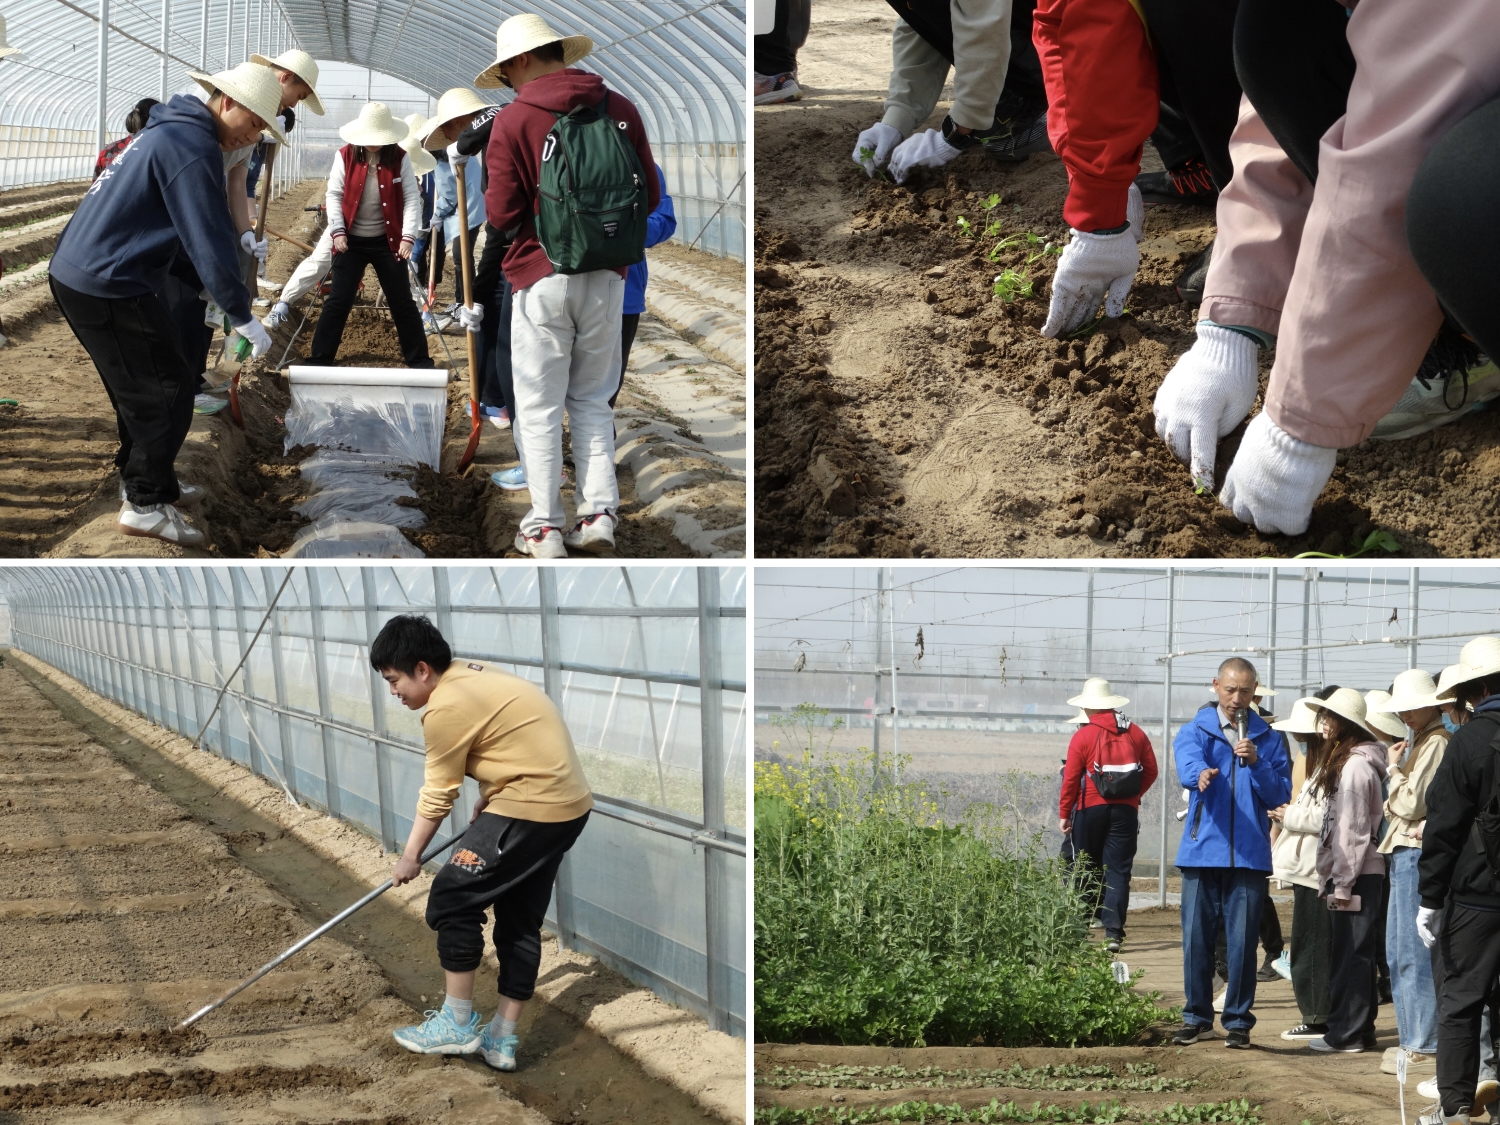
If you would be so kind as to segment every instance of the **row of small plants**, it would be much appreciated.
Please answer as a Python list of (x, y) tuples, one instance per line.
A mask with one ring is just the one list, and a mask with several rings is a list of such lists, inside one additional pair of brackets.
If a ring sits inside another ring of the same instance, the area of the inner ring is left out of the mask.
[(1068, 1091), (1093, 1091), (1116, 1090), (1160, 1093), (1183, 1091), (1198, 1085), (1197, 1080), (1163, 1077), (1152, 1063), (1127, 1063), (1123, 1075), (1106, 1064), (1079, 1065), (1067, 1064), (1023, 1068), (1019, 1064), (1000, 1069), (923, 1067), (913, 1069), (897, 1066), (834, 1066), (811, 1069), (777, 1066), (755, 1078), (756, 1086), (780, 1089), (804, 1086), (832, 1089), (886, 1090), (920, 1088), (965, 1089), (991, 1087)]
[(1029, 1107), (994, 1099), (985, 1106), (967, 1107), (915, 1100), (888, 1106), (861, 1108), (825, 1107), (794, 1109), (779, 1106), (756, 1108), (754, 1119), (757, 1125), (875, 1125), (879, 1123), (975, 1123), (979, 1125), (1008, 1122), (1054, 1125), (1113, 1125), (1117, 1122), (1137, 1122), (1141, 1125), (1260, 1125), (1259, 1109), (1243, 1099), (1191, 1105), (1180, 1103), (1151, 1111), (1113, 1101), (1093, 1105), (1063, 1106), (1034, 1103)]
[[(1060, 255), (1063, 249), (1029, 231), (1000, 238), (985, 255), (988, 261), (995, 263), (1010, 250), (1026, 248), (1025, 263), (1018, 268), (1008, 267), (995, 277), (992, 286), (993, 296), (1007, 303), (1033, 297), (1034, 282), (1029, 275), (1030, 268), (1037, 262), (1047, 257)], [(961, 236), (973, 239), (983, 238), (987, 240), (999, 236), (1003, 227), (995, 212), (1003, 201), (1001, 196), (993, 193), (982, 201), (983, 218), (978, 224), (962, 216), (957, 218), (956, 225)]]

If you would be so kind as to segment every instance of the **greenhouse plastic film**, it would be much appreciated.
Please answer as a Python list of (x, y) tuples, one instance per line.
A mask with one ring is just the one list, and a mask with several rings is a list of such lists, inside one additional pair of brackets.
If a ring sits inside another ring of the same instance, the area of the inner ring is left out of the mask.
[(446, 419), (446, 386), (363, 386), (299, 382), (294, 376), (291, 385), (291, 405), (286, 417), (286, 450), (303, 445), (383, 457), (414, 465), (420, 463), (437, 468)]
[(410, 466), (389, 457), (321, 450), (299, 466), (302, 477), (318, 490), (293, 510), (315, 521), (328, 516), (336, 516), (346, 520), (372, 522), (398, 527), (417, 528), (426, 525), (427, 517), (414, 505), (418, 495), (409, 483)]
[(300, 531), (283, 557), (307, 559), (360, 558), (383, 559), (421, 559), (427, 556), (405, 538), (397, 527), (387, 524), (325, 517)]

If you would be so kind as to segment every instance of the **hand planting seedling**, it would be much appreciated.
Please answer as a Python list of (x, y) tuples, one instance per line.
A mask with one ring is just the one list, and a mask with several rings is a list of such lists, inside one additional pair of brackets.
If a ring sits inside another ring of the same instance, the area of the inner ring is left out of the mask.
[[(864, 145), (858, 150), (861, 163), (873, 166), (875, 159), (875, 151), (872, 146)], [(893, 179), (884, 168), (874, 167), (873, 176), (888, 181)]]

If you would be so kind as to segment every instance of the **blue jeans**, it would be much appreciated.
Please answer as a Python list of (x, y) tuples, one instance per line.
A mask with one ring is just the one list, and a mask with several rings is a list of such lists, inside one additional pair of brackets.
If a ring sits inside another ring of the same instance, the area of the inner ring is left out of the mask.
[(1256, 1021), (1250, 1009), (1255, 997), (1259, 924), (1268, 872), (1223, 867), (1183, 867), (1182, 871), (1181, 926), (1183, 937), (1185, 996), (1184, 1021), (1191, 1026), (1210, 1027), (1214, 1024), (1213, 997), (1214, 950), (1221, 921), (1227, 937), (1228, 981), (1222, 1020), (1225, 1030), (1251, 1029)]
[(1418, 866), (1421, 856), (1421, 848), (1397, 846), (1390, 855), (1390, 894), (1386, 932), (1386, 954), (1389, 967), (1400, 1045), (1412, 1051), (1435, 1056), (1437, 1048), (1437, 1004), (1430, 952), (1417, 934), (1415, 920), (1420, 904), (1418, 890)]

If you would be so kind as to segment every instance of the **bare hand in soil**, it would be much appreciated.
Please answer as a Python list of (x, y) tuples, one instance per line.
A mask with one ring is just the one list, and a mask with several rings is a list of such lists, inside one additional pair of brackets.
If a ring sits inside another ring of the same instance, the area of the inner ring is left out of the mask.
[(1201, 771), (1198, 780), (1197, 786), (1200, 793), (1205, 791), (1212, 779), (1218, 776), (1220, 772), (1217, 768), (1212, 768)]

